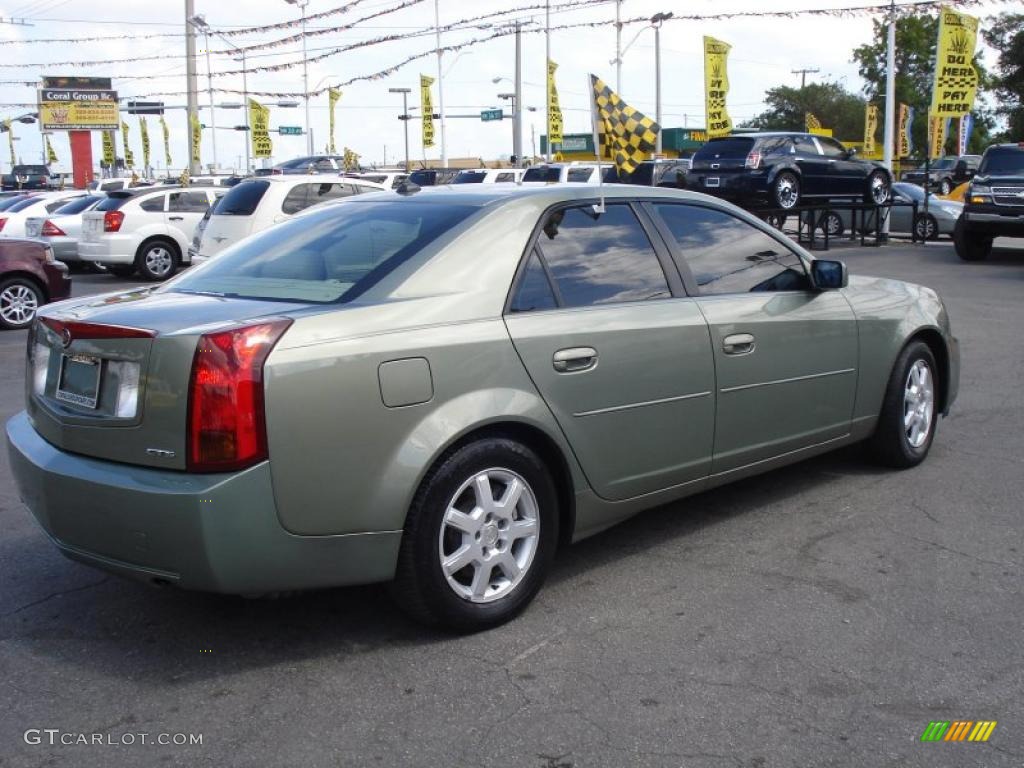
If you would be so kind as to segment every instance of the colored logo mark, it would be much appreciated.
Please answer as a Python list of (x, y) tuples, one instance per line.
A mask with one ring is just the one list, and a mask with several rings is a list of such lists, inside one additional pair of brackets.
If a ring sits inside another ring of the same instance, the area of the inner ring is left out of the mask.
[(997, 721), (931, 721), (922, 734), (920, 740), (924, 742), (953, 741), (960, 742), (964, 741), (979, 742), (987, 742), (997, 724)]

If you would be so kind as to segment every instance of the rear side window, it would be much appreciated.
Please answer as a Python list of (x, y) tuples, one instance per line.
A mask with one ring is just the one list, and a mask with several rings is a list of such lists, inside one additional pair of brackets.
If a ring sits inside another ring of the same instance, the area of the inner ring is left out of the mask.
[(538, 241), (540, 255), (555, 284), (561, 306), (573, 307), (670, 297), (670, 292), (665, 275), (653, 247), (636, 216), (628, 205), (617, 204), (607, 206), (604, 214), (594, 214), (590, 208), (576, 207), (559, 210), (548, 214)]
[(530, 168), (525, 171), (523, 178), (524, 182), (559, 182), (559, 168), (539, 166)]
[(781, 243), (752, 225), (727, 213), (695, 205), (657, 204), (654, 208), (667, 224), (703, 295), (810, 289), (810, 284), (802, 262), (796, 254)]
[(170, 193), (168, 205), (168, 211), (177, 212), (197, 212), (201, 213), (206, 212), (209, 207), (209, 201), (205, 192), (199, 191), (183, 191)]
[(798, 136), (794, 138), (794, 142), (797, 153), (808, 155), (819, 155), (818, 149), (812, 138), (807, 136)]
[(159, 194), (140, 201), (140, 209), (150, 212), (163, 212), (164, 210), (166, 194)]
[(286, 214), (295, 214), (313, 205), (348, 196), (354, 194), (354, 189), (351, 185), (339, 183), (331, 183), (314, 183), (298, 184), (286, 195), (281, 207), (282, 212)]
[(409, 177), (409, 181), (419, 186), (428, 186), (435, 185), (436, 172), (431, 170), (418, 170), (411, 173)]
[(240, 183), (230, 189), (225, 196), (222, 203), (217, 208), (216, 215), (233, 215), (248, 216), (253, 214), (271, 183), (264, 180), (249, 180)]
[(459, 225), (480, 209), (468, 206), (431, 204), (403, 200), (399, 202), (360, 203), (342, 206), (338, 205), (291, 220), (232, 246), (199, 270), (182, 275), (173, 285), (172, 291), (311, 303), (330, 303), (350, 300), (364, 292), (440, 236)]
[(486, 175), (486, 171), (460, 171), (455, 177), (452, 182), (454, 184), (477, 183), (482, 183), (485, 179)]
[(503, 172), (496, 175), (495, 183), (506, 183), (515, 181), (515, 174), (512, 172)]
[(558, 304), (553, 287), (539, 253), (535, 250), (531, 255), (528, 263), (523, 273), (510, 309), (514, 312), (523, 312), (555, 308)]

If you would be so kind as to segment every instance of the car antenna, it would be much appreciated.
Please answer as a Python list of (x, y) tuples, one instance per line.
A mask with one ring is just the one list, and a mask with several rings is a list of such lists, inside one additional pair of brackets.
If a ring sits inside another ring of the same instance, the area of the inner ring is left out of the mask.
[(421, 187), (415, 183), (406, 179), (395, 188), (396, 193), (405, 196), (410, 196), (420, 191)]

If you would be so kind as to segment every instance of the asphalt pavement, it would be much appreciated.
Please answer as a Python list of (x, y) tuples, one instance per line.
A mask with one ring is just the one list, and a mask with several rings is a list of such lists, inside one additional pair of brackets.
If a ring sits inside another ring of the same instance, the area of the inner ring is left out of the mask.
[[(255, 766), (461, 766), (761, 768), (1021, 766), (1024, 762), (1024, 398), (1024, 251), (999, 250), (984, 264), (961, 263), (947, 243), (832, 249), (854, 273), (890, 276), (934, 286), (944, 297), (964, 354), (960, 396), (922, 467), (900, 473), (875, 467), (856, 449), (846, 449), (649, 512), (560, 553), (552, 577), (531, 608), (512, 624), (475, 636), (453, 637), (413, 625), (391, 605), (384, 587), (330, 590), (267, 602), (158, 589), (120, 580), (61, 557), (17, 499), (5, 455), (0, 462), (0, 766)], [(25, 333), (0, 333), (0, 418), (22, 409)], [(929, 721), (998, 721), (988, 743), (920, 742)], [(129, 285), (107, 275), (76, 275), (75, 295)], [(200, 738), (202, 744), (152, 744), (164, 734), (169, 741)]]

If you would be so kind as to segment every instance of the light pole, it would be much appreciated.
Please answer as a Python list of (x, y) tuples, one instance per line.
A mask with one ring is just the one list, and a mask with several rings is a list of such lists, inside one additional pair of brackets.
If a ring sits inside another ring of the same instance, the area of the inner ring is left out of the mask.
[(660, 155), (663, 149), (662, 140), (662, 109), (661, 76), (660, 35), (660, 30), (663, 22), (673, 16), (673, 12), (660, 12), (651, 17), (651, 24), (655, 32), (655, 81), (656, 121), (659, 127), (656, 137), (656, 144), (655, 153)]
[(446, 122), (444, 105), (442, 61), (443, 53), (441, 47), (441, 38), (439, 18), (439, 0), (435, 0), (435, 26), (437, 57), (438, 77), (438, 95), (440, 119), (441, 147), (441, 167), (447, 167), (448, 163), (446, 140)]
[[(890, 5), (887, 35), (887, 58), (886, 87), (883, 136), (884, 145), (883, 154), (883, 162), (892, 175), (893, 164), (895, 105), (895, 39), (896, 27), (895, 0), (892, 0)], [(888, 240), (889, 230), (889, 216), (884, 218), (881, 236), (881, 240)], [(926, 174), (925, 181), (925, 196), (927, 201), (928, 178)]]
[(407, 100), (412, 88), (389, 88), (389, 93), (398, 93), (402, 94), (403, 104), (403, 113), (400, 118), (404, 121), (405, 166), (406, 173), (410, 173), (409, 144), (409, 118)]
[(194, 133), (191, 126), (191, 119), (198, 114), (198, 101), (196, 77), (195, 44), (195, 31), (191, 21), (194, 16), (194, 0), (185, 0), (186, 54), (187, 99), (188, 113), (188, 127), (187, 131), (189, 152), (189, 161), (188, 166), (190, 174), (197, 175), (201, 172), (201, 165), (193, 160), (199, 149), (194, 146)]
[(210, 56), (209, 37), (210, 28), (203, 15), (196, 15), (188, 20), (193, 26), (204, 34), (204, 41), (208, 79), (208, 92), (209, 106), (211, 114), (211, 122), (212, 132), (211, 136), (212, 144), (213, 168), (215, 173), (218, 166), (216, 139), (216, 125), (213, 90), (212, 73)]
[[(209, 55), (208, 34), (211, 33), (220, 38), (222, 42), (239, 52), (241, 58), (243, 85), (243, 105), (246, 129), (245, 143), (246, 147), (246, 175), (251, 171), (251, 147), (249, 107), (248, 100), (246, 54), (245, 50), (240, 48), (228, 38), (210, 27), (202, 15), (195, 15), (188, 20), (191, 24), (203, 30), (207, 37), (207, 50), (208, 70), (209, 72)], [(216, 150), (214, 144), (214, 163), (216, 167)], [(211, 84), (211, 114), (212, 112), (212, 82)], [(211, 117), (211, 124), (216, 127)]]
[(301, 29), (303, 53), (303, 86), (305, 106), (305, 129), (307, 136), (307, 155), (313, 155), (313, 137), (311, 132), (310, 119), (309, 93), (308, 76), (308, 64), (306, 30), (306, 9), (309, 0), (285, 0), (287, 3), (298, 6), (301, 12)]

